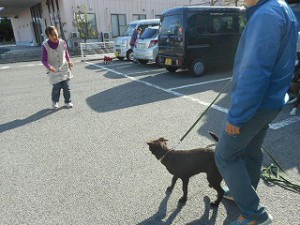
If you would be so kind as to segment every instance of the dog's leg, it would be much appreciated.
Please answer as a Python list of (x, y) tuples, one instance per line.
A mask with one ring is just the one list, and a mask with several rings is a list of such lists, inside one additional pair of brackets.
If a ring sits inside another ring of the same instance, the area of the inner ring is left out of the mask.
[(170, 185), (167, 189), (168, 192), (172, 192), (173, 189), (178, 178), (177, 176), (173, 176), (171, 186)]
[(217, 191), (217, 199), (209, 204), (213, 207), (218, 207), (218, 206), (222, 199), (224, 194), (224, 191), (222, 187), (221, 188), (221, 183), (222, 179), (221, 175), (217, 176), (216, 176), (215, 172), (214, 175), (209, 175), (208, 174), (207, 179), (209, 183), (209, 186), (213, 188)]
[(185, 203), (187, 200), (188, 188), (189, 178), (181, 178), (183, 183), (182, 184), (183, 196), (179, 199), (179, 203)]

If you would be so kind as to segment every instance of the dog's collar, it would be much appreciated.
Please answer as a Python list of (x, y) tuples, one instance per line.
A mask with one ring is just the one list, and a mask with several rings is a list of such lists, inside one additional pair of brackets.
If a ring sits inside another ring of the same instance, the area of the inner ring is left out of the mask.
[(174, 151), (172, 150), (168, 150), (170, 151), (166, 151), (168, 152), (160, 158), (159, 161), (161, 161), (167, 156), (169, 152)]

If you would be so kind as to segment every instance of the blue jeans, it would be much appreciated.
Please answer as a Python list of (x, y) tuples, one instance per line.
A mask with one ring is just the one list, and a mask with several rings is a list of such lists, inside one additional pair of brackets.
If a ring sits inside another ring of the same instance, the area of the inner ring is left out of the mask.
[(263, 153), (261, 148), (268, 129), (268, 125), (278, 114), (281, 110), (261, 110), (256, 113), (254, 117), (240, 127), (240, 134), (233, 136), (225, 132), (226, 119), (224, 120), (222, 132), (218, 143), (216, 147), (216, 152), (215, 157), (217, 166), (221, 174), (229, 188), (231, 194), (242, 213), (243, 216), (247, 218), (264, 216), (266, 210), (265, 207), (260, 204), (260, 200), (257, 194), (256, 190), (260, 179), (262, 162), (263, 162)]
[(55, 102), (59, 102), (60, 94), (62, 88), (63, 90), (63, 94), (65, 101), (65, 103), (70, 103), (71, 101), (70, 88), (69, 81), (71, 80), (66, 80), (55, 84), (53, 84), (52, 91), (52, 101)]

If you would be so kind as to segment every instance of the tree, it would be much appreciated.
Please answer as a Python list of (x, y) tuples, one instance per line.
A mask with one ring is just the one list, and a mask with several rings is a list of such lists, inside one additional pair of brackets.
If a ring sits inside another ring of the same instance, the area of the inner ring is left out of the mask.
[(75, 12), (74, 15), (73, 26), (78, 30), (80, 38), (84, 40), (85, 43), (87, 39), (97, 38), (97, 32), (94, 28), (92, 22), (89, 18), (87, 13), (85, 12), (77, 11), (79, 12)]

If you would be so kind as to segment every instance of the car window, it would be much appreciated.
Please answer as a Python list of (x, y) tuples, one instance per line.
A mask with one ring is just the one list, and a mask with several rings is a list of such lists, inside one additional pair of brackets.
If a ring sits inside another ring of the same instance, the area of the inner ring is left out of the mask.
[(146, 39), (151, 38), (157, 35), (158, 33), (158, 28), (147, 28), (142, 34), (140, 37), (142, 39)]
[(122, 34), (122, 36), (131, 36), (133, 32), (137, 25), (138, 24), (128, 24), (125, 30)]
[(215, 33), (236, 33), (240, 32), (244, 29), (246, 22), (244, 19), (246, 17), (242, 16), (237, 16), (236, 14), (228, 15), (217, 15), (212, 14), (212, 32)]
[(162, 17), (161, 28), (160, 34), (163, 35), (170, 34), (174, 35), (178, 35), (181, 31), (182, 33), (182, 24), (183, 16), (181, 15), (174, 15), (170, 16), (165, 16), (163, 19)]
[(187, 23), (189, 27), (188, 29), (190, 35), (195, 36), (201, 35), (204, 33), (208, 33), (209, 21), (209, 16), (204, 14), (194, 13), (196, 14), (189, 14), (188, 16)]

